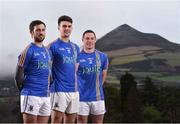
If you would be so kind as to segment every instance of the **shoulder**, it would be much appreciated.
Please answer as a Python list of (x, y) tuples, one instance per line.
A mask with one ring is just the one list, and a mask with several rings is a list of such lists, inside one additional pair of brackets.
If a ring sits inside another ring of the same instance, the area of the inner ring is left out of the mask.
[(79, 46), (76, 44), (72, 42), (70, 42), (71, 44), (72, 45), (79, 49)]
[(21, 53), (22, 54), (26, 54), (33, 51), (33, 49), (34, 49), (32, 44), (30, 44), (26, 46)]
[(52, 41), (45, 47), (49, 49), (52, 47), (54, 47), (57, 43), (57, 39)]
[(18, 64), (19, 66), (23, 66), (23, 65), (25, 62), (25, 60), (31, 58), (31, 56), (33, 53), (33, 46), (34, 45), (30, 44), (28, 45), (27, 45), (18, 57), (19, 61)]
[(101, 56), (107, 58), (107, 54), (98, 50), (95, 51)]

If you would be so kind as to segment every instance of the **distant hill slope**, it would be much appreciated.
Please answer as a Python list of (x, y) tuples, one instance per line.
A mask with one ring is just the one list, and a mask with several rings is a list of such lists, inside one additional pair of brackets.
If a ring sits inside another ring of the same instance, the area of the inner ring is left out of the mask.
[(144, 33), (141, 32), (137, 30), (126, 24), (120, 26), (103, 36), (102, 38), (98, 39), (98, 41), (96, 44), (96, 46), (99, 50), (104, 51), (109, 51), (118, 49), (123, 48), (134, 46), (154, 46), (164, 48), (162, 49), (173, 50), (179, 48), (180, 48), (180, 45), (178, 45), (174, 43), (170, 42), (164, 38), (156, 34)]
[(126, 24), (120, 26), (108, 33), (98, 40), (96, 44), (96, 48), (107, 53), (109, 58), (110, 64), (108, 78), (109, 81), (119, 83), (119, 77), (126, 71), (128, 71), (132, 73), (139, 79), (141, 79), (147, 76), (151, 77), (155, 80), (165, 82), (180, 82), (180, 45), (171, 42), (160, 36), (156, 34), (148, 33), (143, 33), (137, 30)]

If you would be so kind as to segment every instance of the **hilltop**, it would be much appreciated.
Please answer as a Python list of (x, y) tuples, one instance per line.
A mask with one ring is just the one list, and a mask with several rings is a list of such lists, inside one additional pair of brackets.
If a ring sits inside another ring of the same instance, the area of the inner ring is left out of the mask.
[(134, 74), (137, 78), (138, 79), (142, 79), (147, 76), (151, 76), (154, 80), (162, 82), (170, 83), (176, 83), (180, 82), (180, 75), (179, 77), (180, 69), (180, 64), (179, 60), (180, 56), (180, 45), (171, 42), (157, 34), (149, 33), (144, 33), (135, 29), (132, 27), (126, 24), (123, 25), (121, 25), (113, 30), (104, 35), (102, 38), (98, 39), (96, 44), (96, 48), (108, 54), (110, 64), (108, 76), (108, 80), (111, 82), (118, 82), (119, 84), (119, 79), (122, 74), (126, 71), (128, 71)]

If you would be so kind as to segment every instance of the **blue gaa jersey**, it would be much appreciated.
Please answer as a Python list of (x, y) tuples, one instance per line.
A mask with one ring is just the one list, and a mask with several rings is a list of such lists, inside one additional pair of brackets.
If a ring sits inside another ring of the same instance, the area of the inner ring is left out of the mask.
[(52, 57), (53, 62), (52, 65), (52, 71), (53, 81), (51, 87), (51, 92), (74, 92), (78, 91), (77, 86), (77, 77), (75, 71), (75, 65), (77, 62), (77, 56), (79, 52), (79, 47), (73, 43), (69, 41), (68, 43), (63, 42), (59, 37), (58, 39), (53, 42), (49, 45), (49, 47)]
[(26, 47), (24, 51), (20, 54), (18, 61), (18, 66), (20, 66), (24, 68), (24, 77), (23, 88), (21, 92), (21, 95), (27, 95), (44, 97), (49, 95), (49, 90), (50, 72), (50, 65), (49, 67), (50, 58), (48, 50), (44, 47), (39, 47), (37, 46), (33, 43), (32, 43)]
[(96, 50), (92, 53), (85, 53), (83, 50), (78, 56), (78, 61), (79, 65), (78, 72), (78, 82), (80, 98), (80, 101), (88, 102), (93, 101), (104, 100), (103, 85), (102, 78), (102, 74), (103, 70), (107, 70), (108, 66), (108, 60), (107, 55), (99, 51)]

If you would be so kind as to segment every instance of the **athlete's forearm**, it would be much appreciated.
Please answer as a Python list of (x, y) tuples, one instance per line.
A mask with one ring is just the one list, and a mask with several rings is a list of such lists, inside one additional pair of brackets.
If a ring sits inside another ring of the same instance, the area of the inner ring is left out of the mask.
[(15, 78), (15, 82), (17, 87), (20, 92), (23, 86), (24, 76), (24, 71), (23, 67), (17, 66), (16, 71)]
[(104, 70), (102, 74), (102, 79), (103, 85), (104, 85), (106, 78), (107, 74), (107, 70)]

